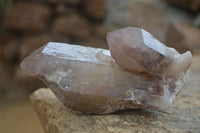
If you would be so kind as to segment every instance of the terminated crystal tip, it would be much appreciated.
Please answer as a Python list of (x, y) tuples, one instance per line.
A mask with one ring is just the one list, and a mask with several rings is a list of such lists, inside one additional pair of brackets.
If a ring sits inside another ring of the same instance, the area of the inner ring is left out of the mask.
[(108, 33), (107, 38), (107, 40), (109, 47), (112, 56), (119, 65), (125, 69), (129, 71), (146, 74), (150, 75), (155, 76), (155, 75), (163, 77), (163, 76), (176, 74), (184, 72), (185, 73), (191, 65), (192, 57), (191, 52), (189, 51), (183, 54), (180, 54), (174, 49), (166, 46), (156, 39), (148, 32), (143, 29), (131, 27), (130, 27), (118, 30)]
[(108, 33), (107, 40), (110, 51), (103, 49), (94, 48), (68, 44), (52, 42), (50, 42), (31, 54), (21, 63), (21, 67), (30, 74), (35, 75), (44, 81), (47, 85), (63, 103), (63, 104), (72, 109), (86, 113), (97, 114), (107, 114), (124, 109), (144, 107), (164, 109), (170, 105), (178, 92), (179, 92), (188, 78), (192, 57), (190, 51), (180, 55), (175, 49), (167, 47), (156, 39), (149, 33), (142, 29), (129, 27)]

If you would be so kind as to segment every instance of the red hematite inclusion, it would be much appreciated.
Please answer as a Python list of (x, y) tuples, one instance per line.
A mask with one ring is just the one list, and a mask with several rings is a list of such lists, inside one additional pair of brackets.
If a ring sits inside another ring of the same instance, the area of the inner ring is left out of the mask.
[(178, 92), (182, 89), (184, 84), (188, 78), (192, 59), (191, 53), (187, 52), (183, 54), (179, 54), (175, 49), (167, 47), (156, 39), (149, 33), (142, 29), (130, 27), (108, 33), (107, 40), (110, 51), (108, 50), (61, 43), (50, 42), (31, 54), (22, 62), (21, 67), (30, 74), (37, 76), (44, 81), (47, 85), (63, 103), (63, 104), (72, 109), (86, 113), (97, 114), (108, 114), (119, 110), (126, 109), (144, 107), (164, 109), (170, 105)]

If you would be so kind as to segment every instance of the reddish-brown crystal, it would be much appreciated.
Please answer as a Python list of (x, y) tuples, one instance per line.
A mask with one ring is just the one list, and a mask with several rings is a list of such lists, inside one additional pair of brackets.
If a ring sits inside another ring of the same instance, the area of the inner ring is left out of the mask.
[(87, 47), (67, 44), (50, 42), (34, 52), (30, 55), (22, 62), (21, 67), (29, 73), (37, 76), (42, 79), (61, 101), (68, 107), (82, 112), (96, 114), (106, 114), (114, 112), (118, 110), (142, 107), (160, 108), (162, 109), (169, 106), (172, 102), (175, 96), (183, 86), (188, 77), (190, 65), (191, 65), (191, 53), (189, 52), (181, 55), (175, 50), (166, 46), (155, 39), (147, 32), (142, 29), (134, 28), (127, 28), (108, 33), (107, 39), (112, 56), (112, 58), (108, 50)]

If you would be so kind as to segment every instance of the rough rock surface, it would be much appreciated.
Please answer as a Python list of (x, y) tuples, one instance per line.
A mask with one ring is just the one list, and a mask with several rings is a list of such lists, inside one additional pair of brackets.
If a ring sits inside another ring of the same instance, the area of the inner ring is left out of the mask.
[(27, 2), (17, 2), (13, 7), (10, 15), (7, 22), (7, 28), (10, 29), (25, 32), (32, 33), (39, 32), (45, 29), (47, 25), (46, 26), (47, 21), (51, 15), (50, 7), (49, 9), (47, 6), (43, 6), (38, 4), (35, 4)]
[(190, 81), (167, 111), (159, 111), (147, 109), (130, 110), (118, 112), (114, 114), (108, 115), (86, 115), (78, 112), (72, 111), (61, 104), (62, 103), (58, 100), (50, 89), (45, 89), (43, 88), (36, 91), (32, 94), (31, 99), (33, 105), (40, 119), (45, 132), (48, 133), (55, 132), (59, 133), (70, 132), (75, 132), (79, 133), (86, 132), (90, 133), (94, 132), (99, 133), (105, 132), (106, 133), (122, 133), (145, 132), (153, 132), (174, 133), (178, 133), (183, 132), (187, 133), (192, 132), (198, 133), (200, 130), (199, 126), (200, 124), (200, 90), (199, 88), (200, 84), (200, 80), (199, 76), (200, 72), (199, 70), (200, 66), (200, 56), (198, 56), (193, 58), (192, 72)]

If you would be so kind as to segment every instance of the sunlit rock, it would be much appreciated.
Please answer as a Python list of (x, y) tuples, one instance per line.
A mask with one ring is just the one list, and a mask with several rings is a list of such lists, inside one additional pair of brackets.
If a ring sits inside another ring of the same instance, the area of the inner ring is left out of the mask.
[(173, 49), (167, 47), (152, 37), (149, 33), (144, 30), (136, 28), (127, 28), (108, 33), (107, 39), (111, 52), (108, 50), (61, 43), (50, 42), (34, 52), (26, 58), (24, 60), (21, 65), (23, 69), (32, 75), (37, 76), (44, 81), (47, 85), (66, 106), (72, 109), (87, 113), (98, 114), (106, 114), (114, 112), (118, 110), (142, 107), (159, 108), (163, 109), (169, 106), (172, 102), (175, 96), (182, 88), (188, 77), (191, 64), (191, 53), (189, 52), (181, 55)]

